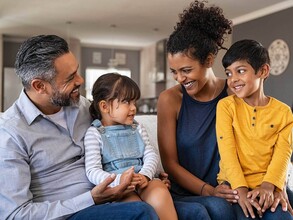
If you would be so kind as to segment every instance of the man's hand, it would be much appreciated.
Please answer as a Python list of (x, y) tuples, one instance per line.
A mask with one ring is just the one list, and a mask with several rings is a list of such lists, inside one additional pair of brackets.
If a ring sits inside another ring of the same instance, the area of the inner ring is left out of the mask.
[(91, 194), (96, 205), (97, 204), (101, 204), (103, 203), (115, 201), (122, 198), (125, 195), (135, 190), (135, 186), (131, 184), (133, 173), (133, 168), (130, 168), (130, 169), (124, 172), (123, 182), (121, 180), (119, 185), (115, 187), (109, 187), (109, 183), (110, 185), (115, 179), (116, 175), (112, 174), (108, 177), (101, 183), (97, 185), (91, 190)]

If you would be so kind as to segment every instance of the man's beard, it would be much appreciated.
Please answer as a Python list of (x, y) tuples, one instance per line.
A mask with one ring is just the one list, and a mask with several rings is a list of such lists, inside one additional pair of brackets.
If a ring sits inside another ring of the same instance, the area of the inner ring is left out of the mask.
[(63, 94), (57, 90), (55, 90), (51, 99), (51, 103), (56, 106), (69, 106), (78, 104), (80, 99), (80, 96), (78, 96), (78, 97), (74, 99), (70, 97), (70, 94), (72, 93), (67, 94)]

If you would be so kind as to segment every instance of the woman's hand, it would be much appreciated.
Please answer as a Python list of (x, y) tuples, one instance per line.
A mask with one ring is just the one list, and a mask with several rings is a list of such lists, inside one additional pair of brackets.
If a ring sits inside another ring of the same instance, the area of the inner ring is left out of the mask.
[(225, 184), (222, 184), (215, 187), (213, 195), (214, 196), (220, 197), (226, 199), (228, 202), (233, 203), (237, 203), (239, 198), (237, 190), (232, 190), (230, 186)]
[[(248, 188), (244, 187), (240, 187), (236, 189), (238, 192), (239, 198), (238, 203), (242, 209), (244, 213), (244, 215), (248, 218), (250, 215), (253, 218), (255, 218), (255, 214), (254, 213), (253, 208), (248, 198), (247, 197), (248, 192)], [(259, 210), (257, 211), (262, 211), (260, 210)]]
[(160, 172), (159, 177), (164, 184), (166, 185), (169, 190), (170, 190), (171, 186), (171, 183), (169, 179), (168, 178), (168, 174), (165, 172)]

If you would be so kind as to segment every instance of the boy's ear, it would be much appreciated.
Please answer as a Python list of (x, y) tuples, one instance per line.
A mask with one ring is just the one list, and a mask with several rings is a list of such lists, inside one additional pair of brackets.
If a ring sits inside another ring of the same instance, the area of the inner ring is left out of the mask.
[(110, 112), (109, 111), (109, 107), (108, 102), (107, 102), (104, 100), (103, 100), (98, 103), (100, 111), (106, 113)]
[(268, 78), (270, 73), (270, 68), (269, 64), (265, 64), (261, 67), (260, 71), (261, 71), (260, 75), (261, 73), (260, 77), (264, 79)]

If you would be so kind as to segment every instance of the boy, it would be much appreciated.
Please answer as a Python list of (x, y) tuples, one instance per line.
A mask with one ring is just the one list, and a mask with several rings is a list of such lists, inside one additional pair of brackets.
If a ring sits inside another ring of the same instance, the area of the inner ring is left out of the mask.
[(257, 209), (258, 215), (264, 219), (272, 217), (280, 219), (291, 219), (289, 212), (283, 212), (281, 206), (278, 206), (276, 210), (266, 210), (272, 206), (274, 199), (274, 192), (280, 192), (283, 190), (286, 177), (286, 173), (292, 151), (291, 147), (293, 119), (290, 107), (274, 98), (265, 95), (263, 86), (265, 79), (269, 76), (270, 66), (270, 61), (268, 52), (259, 42), (252, 40), (242, 40), (233, 44), (224, 56), (222, 61), (228, 80), (228, 85), (230, 89), (234, 94), (219, 101), (217, 108), (216, 128), (217, 138), (221, 160), (220, 163), (220, 171), (218, 175), (218, 182), (229, 184), (232, 188), (237, 190), (239, 197), (238, 204), (235, 204), (233, 208), (237, 210), (237, 219), (242, 219), (249, 217), (255, 218), (253, 207)]

